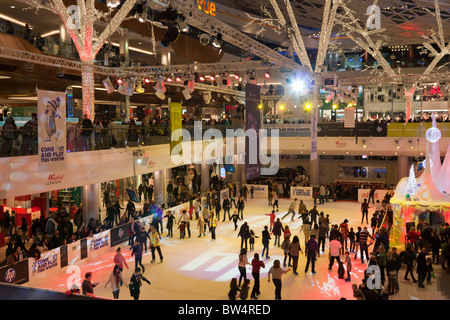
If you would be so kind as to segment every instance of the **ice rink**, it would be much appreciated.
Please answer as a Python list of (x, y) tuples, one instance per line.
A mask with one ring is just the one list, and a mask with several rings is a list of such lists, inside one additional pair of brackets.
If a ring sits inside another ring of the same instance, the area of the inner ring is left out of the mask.
[[(161, 246), (164, 260), (161, 264), (157, 253), (155, 264), (150, 263), (151, 259), (150, 249), (142, 258), (145, 269), (144, 276), (151, 281), (151, 285), (143, 282), (140, 300), (228, 300), (229, 281), (234, 277), (239, 278), (238, 263), (238, 256), (240, 249), (240, 239), (237, 235), (242, 221), (238, 221), (238, 228), (235, 232), (233, 221), (222, 222), (223, 210), (216, 234), (216, 241), (211, 241), (211, 237), (207, 230), (206, 237), (198, 238), (197, 220), (191, 221), (191, 238), (179, 239), (179, 231), (174, 227), (174, 238), (167, 238), (167, 229), (162, 233)], [(294, 275), (291, 270), (282, 277), (282, 300), (334, 300), (342, 298), (354, 299), (351, 287), (353, 283), (360, 284), (366, 265), (361, 264), (359, 258), (355, 261), (352, 254), (353, 267), (351, 272), (352, 282), (347, 282), (338, 278), (336, 262), (332, 271), (328, 271), (328, 250), (320, 256), (316, 262), (316, 274), (304, 273), (306, 257), (301, 255), (299, 261), (298, 276)], [(26, 285), (66, 292), (68, 284), (79, 274), (80, 280), (88, 270), (93, 273), (92, 282), (100, 282), (93, 292), (98, 296), (112, 298), (111, 289), (104, 286), (113, 268), (113, 258), (117, 246), (95, 258), (88, 258), (77, 263), (80, 273), (67, 273), (68, 268), (60, 269), (49, 278), (34, 278)], [(389, 298), (395, 300), (426, 299), (431, 300), (441, 300), (448, 299), (438, 290), (437, 277), (450, 277), (441, 273), (441, 266), (435, 266), (437, 278), (430, 284), (425, 283), (425, 289), (419, 288), (410, 281), (403, 280), (405, 269), (400, 270), (399, 278), (400, 292)], [(259, 237), (255, 243), (255, 251), (247, 253), (250, 263), (255, 252), (262, 253), (261, 233), (265, 225), (269, 226), (269, 217), (265, 215), (271, 211), (266, 199), (249, 199), (244, 210), (244, 219)], [(339, 224), (345, 219), (349, 219), (349, 227), (366, 226), (361, 223), (360, 203), (352, 202), (329, 202), (318, 206), (318, 210), (330, 215), (330, 223)], [(272, 237), (269, 254), (270, 258), (263, 260), (266, 266), (261, 272), (261, 284), (259, 300), (274, 300), (274, 284), (267, 281), (267, 273), (275, 260), (279, 259), (282, 263), (284, 258), (283, 251), (273, 246), (274, 237)], [(122, 251), (130, 268), (123, 271), (124, 281), (129, 282), (135, 264), (129, 245), (122, 245)], [(299, 236), (302, 249), (304, 250), (304, 235), (300, 234), (301, 218), (291, 222), (291, 214), (281, 222), (288, 225), (293, 235)], [(287, 211), (291, 200), (280, 199), (280, 210), (277, 215), (280, 219)], [(132, 300), (128, 288), (121, 286), (120, 299)], [(247, 277), (251, 280), (250, 284), (253, 288), (253, 279), (251, 273), (251, 266), (247, 266)], [(309, 211), (314, 206), (312, 202), (305, 202)], [(369, 210), (369, 221), (374, 210), (372, 206)]]

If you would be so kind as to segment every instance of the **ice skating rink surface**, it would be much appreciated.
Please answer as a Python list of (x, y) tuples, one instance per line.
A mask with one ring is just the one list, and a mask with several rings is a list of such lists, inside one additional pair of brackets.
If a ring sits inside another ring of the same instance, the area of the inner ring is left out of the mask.
[[(208, 230), (205, 237), (198, 237), (197, 221), (191, 221), (191, 238), (179, 239), (179, 231), (174, 227), (173, 238), (168, 238), (166, 228), (162, 234), (161, 245), (164, 261), (160, 262), (157, 252), (155, 263), (151, 263), (151, 253), (149, 248), (143, 257), (145, 271), (144, 276), (151, 281), (151, 286), (144, 282), (141, 289), (140, 300), (228, 300), (229, 281), (234, 277), (239, 278), (238, 261), (241, 240), (237, 235), (242, 221), (238, 221), (238, 228), (235, 232), (233, 221), (222, 222), (223, 210), (216, 232), (216, 241), (212, 241)], [(342, 298), (354, 300), (351, 287), (353, 283), (360, 284), (366, 264), (362, 265), (358, 256), (357, 260), (352, 259), (351, 282), (346, 282), (342, 279), (338, 279), (336, 262), (332, 271), (328, 271), (328, 249), (316, 260), (316, 274), (304, 273), (307, 258), (301, 254), (299, 260), (298, 275), (294, 275), (292, 270), (282, 276), (282, 300), (336, 300)], [(88, 258), (77, 262), (77, 270), (63, 268), (52, 274), (51, 278), (44, 277), (32, 279), (27, 286), (66, 291), (68, 284), (77, 276), (81, 281), (87, 271), (93, 272), (92, 283), (101, 282), (94, 290), (95, 295), (109, 298), (113, 297), (110, 287), (104, 288), (114, 265), (113, 260), (117, 246), (94, 258)], [(419, 288), (410, 281), (403, 280), (405, 269), (401, 269), (399, 275), (400, 292), (389, 298), (393, 300), (443, 300), (447, 299), (438, 288), (438, 277), (450, 277), (438, 271), (431, 284), (425, 283), (425, 289)], [(265, 225), (269, 226), (269, 216), (264, 215), (271, 211), (266, 199), (248, 199), (244, 212), (244, 219), (259, 238), (255, 242), (255, 250), (248, 253), (250, 263), (255, 251), (261, 255), (262, 250), (261, 233)], [(367, 226), (361, 223), (360, 203), (343, 202), (327, 202), (317, 207), (318, 211), (330, 215), (330, 223), (339, 225), (345, 219), (349, 219), (349, 227)], [(269, 259), (264, 258), (265, 268), (261, 270), (261, 283), (259, 300), (273, 300), (275, 286), (267, 281), (267, 273), (276, 258), (283, 263), (284, 255), (282, 249), (273, 246), (275, 237), (271, 237)], [(301, 219), (296, 219), (291, 222), (291, 214), (282, 221), (283, 225), (288, 225), (293, 236), (299, 236), (302, 249), (304, 250), (304, 234), (300, 233)], [(123, 275), (126, 282), (130, 280), (135, 264), (129, 245), (121, 244), (122, 250), (130, 269), (124, 268)], [(280, 198), (277, 218), (281, 218), (287, 211), (291, 200)], [(122, 285), (119, 299), (128, 300), (132, 299), (127, 288)], [(247, 266), (247, 276), (253, 287), (253, 278), (251, 274), (251, 266)], [(313, 202), (305, 201), (308, 210), (312, 208)], [(369, 210), (369, 221), (374, 210), (372, 206)], [(442, 266), (434, 266), (437, 272)], [(399, 252), (404, 248), (398, 248)]]

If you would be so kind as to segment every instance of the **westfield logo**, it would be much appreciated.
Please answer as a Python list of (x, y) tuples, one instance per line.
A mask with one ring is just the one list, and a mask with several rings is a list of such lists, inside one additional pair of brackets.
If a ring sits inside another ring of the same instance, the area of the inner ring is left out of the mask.
[(62, 180), (64, 177), (64, 175), (50, 174), (48, 177), (48, 181), (53, 181)]

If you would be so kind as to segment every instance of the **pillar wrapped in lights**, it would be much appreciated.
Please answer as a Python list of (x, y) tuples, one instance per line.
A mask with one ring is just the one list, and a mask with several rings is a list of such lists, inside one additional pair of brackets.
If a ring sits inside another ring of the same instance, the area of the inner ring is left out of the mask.
[[(76, 1), (77, 5), (70, 5), (61, 0), (47, 0), (48, 7), (43, 7), (40, 0), (31, 0), (32, 4), (38, 9), (47, 9), (59, 15), (72, 39), (80, 57), (81, 62), (83, 62), (82, 77), (83, 113), (87, 115), (91, 120), (94, 116), (94, 77), (92, 65), (97, 54), (110, 36), (116, 32), (135, 4), (138, 0), (126, 0), (119, 9), (114, 9), (108, 12), (104, 12), (97, 9), (95, 0), (86, 0)], [(94, 28), (94, 24), (99, 20), (107, 20), (109, 26), (98, 34)], [(112, 0), (107, 2), (112, 9), (118, 1)]]
[(413, 95), (417, 88), (417, 87), (415, 84), (412, 89), (408, 91), (405, 87), (404, 92), (406, 99), (406, 117), (405, 121), (406, 123), (410, 120), (411, 116), (411, 104)]

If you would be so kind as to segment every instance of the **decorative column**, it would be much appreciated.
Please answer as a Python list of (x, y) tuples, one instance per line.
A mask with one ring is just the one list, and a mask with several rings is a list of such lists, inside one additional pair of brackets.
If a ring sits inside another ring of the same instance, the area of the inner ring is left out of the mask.
[(100, 210), (99, 212), (100, 204), (100, 188), (98, 183), (93, 184), (82, 186), (82, 196), (83, 222), (87, 224), (92, 217), (95, 221), (99, 219)]
[(201, 165), (201, 192), (205, 192), (209, 189), (210, 185), (210, 177), (209, 166), (207, 163), (203, 162)]
[[(312, 121), (311, 122), (311, 138), (312, 142), (311, 145), (310, 168), (310, 184), (317, 187), (320, 183), (320, 174), (319, 170), (320, 168), (319, 159), (320, 155), (318, 154), (317, 145), (317, 124), (318, 120), (319, 100), (319, 86), (316, 82), (313, 86), (313, 98), (311, 114)], [(314, 144), (316, 149), (314, 153), (313, 150)], [(313, 131), (315, 133), (313, 136)]]
[(156, 171), (153, 173), (154, 179), (154, 201), (156, 205), (160, 206), (165, 203), (165, 197), (164, 199), (165, 189), (166, 187), (164, 183), (164, 174), (163, 170), (159, 170), (161, 171)]
[(401, 155), (399, 157), (398, 155), (397, 166), (397, 182), (401, 180), (403, 178), (408, 176), (409, 172), (409, 156)]

